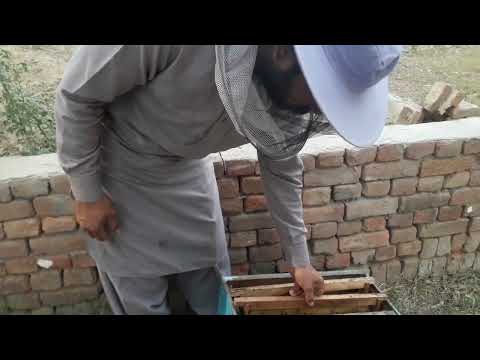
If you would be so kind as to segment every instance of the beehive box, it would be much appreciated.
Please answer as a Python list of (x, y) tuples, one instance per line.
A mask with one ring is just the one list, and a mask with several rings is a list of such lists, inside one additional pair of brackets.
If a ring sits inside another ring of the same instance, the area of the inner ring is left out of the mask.
[(325, 291), (323, 295), (316, 297), (314, 307), (307, 306), (303, 297), (293, 297), (288, 294), (293, 285), (290, 274), (277, 274), (236, 276), (224, 278), (226, 290), (231, 300), (236, 315), (367, 315), (399, 315), (399, 313), (375, 283), (374, 279), (365, 272), (357, 270), (344, 270), (342, 271), (333, 271), (321, 272), (325, 282)]

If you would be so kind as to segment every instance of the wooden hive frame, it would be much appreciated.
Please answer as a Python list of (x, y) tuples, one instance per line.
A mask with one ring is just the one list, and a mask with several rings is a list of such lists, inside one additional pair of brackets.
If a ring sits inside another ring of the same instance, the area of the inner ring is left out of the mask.
[(314, 307), (307, 306), (303, 297), (293, 297), (288, 294), (293, 285), (290, 274), (253, 275), (230, 277), (225, 279), (228, 290), (237, 313), (244, 315), (327, 315), (331, 314), (392, 315), (398, 315), (399, 313), (388, 300), (386, 295), (381, 292), (375, 284), (374, 279), (365, 272), (356, 270), (346, 270), (342, 271), (331, 271), (321, 273), (325, 280), (324, 294), (314, 298), (315, 303)]

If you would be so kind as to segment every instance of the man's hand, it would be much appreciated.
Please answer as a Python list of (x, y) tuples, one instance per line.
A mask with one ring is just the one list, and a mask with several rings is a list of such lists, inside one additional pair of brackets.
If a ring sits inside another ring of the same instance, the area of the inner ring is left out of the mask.
[(75, 212), (77, 220), (81, 228), (85, 230), (92, 237), (101, 241), (109, 240), (113, 234), (118, 228), (118, 224), (115, 210), (113, 207), (112, 202), (106, 195), (102, 199), (92, 203), (75, 201)]
[(311, 306), (314, 306), (314, 297), (323, 294), (324, 288), (324, 280), (322, 276), (310, 265), (306, 267), (296, 267), (292, 268), (290, 272), (294, 280), (294, 287), (290, 291), (290, 296), (300, 296), (304, 294), (306, 303)]

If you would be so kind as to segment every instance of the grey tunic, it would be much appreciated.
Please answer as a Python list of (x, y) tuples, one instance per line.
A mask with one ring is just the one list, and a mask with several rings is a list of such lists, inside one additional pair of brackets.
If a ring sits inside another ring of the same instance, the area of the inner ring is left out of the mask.
[[(80, 47), (67, 66), (56, 96), (57, 145), (61, 165), (70, 178), (75, 198), (81, 201), (96, 201), (105, 193), (110, 195), (118, 212), (120, 230), (109, 242), (100, 242), (90, 239), (88, 243), (90, 251), (102, 270), (118, 276), (138, 276), (145, 277), (172, 274), (218, 265), (222, 268), (228, 267), (228, 257), (223, 222), (212, 164), (204, 158), (210, 153), (222, 151), (245, 144), (247, 140), (237, 132), (227, 115), (218, 94), (214, 81), (215, 53), (213, 45), (194, 46), (176, 45), (104, 45)], [(258, 156), (265, 185), (265, 193), (274, 222), (279, 232), (286, 259), (292, 265), (303, 266), (309, 263), (301, 198), (303, 165), (298, 157), (282, 161), (270, 161), (259, 153)]]

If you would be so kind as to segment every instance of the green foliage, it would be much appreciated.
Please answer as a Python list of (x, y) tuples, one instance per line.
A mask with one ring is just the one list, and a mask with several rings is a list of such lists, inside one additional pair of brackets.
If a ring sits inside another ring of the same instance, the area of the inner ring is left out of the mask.
[(10, 53), (6, 50), (0, 48), (0, 119), (3, 119), (3, 130), (15, 135), (20, 146), (22, 155), (33, 155), (55, 151), (55, 129), (54, 112), (53, 108), (54, 104), (54, 93), (43, 92), (39, 94), (33, 94), (21, 80), (22, 75), (29, 71), (28, 65), (24, 63), (17, 64), (13, 63)]

